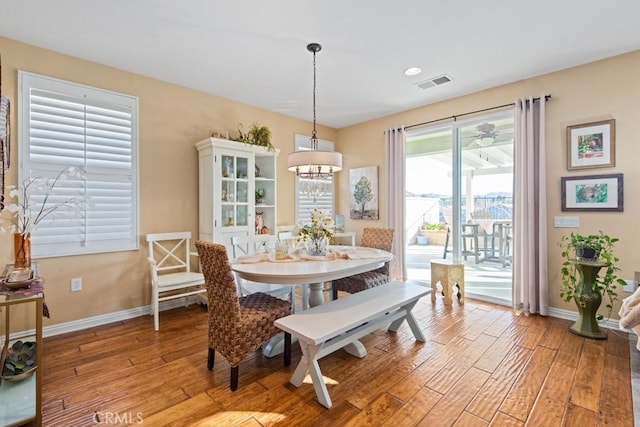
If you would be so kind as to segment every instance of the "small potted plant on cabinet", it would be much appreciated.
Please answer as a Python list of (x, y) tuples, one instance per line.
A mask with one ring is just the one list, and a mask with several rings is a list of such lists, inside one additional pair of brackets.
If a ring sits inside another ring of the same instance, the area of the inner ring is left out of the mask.
[[(574, 300), (578, 308), (580, 318), (570, 327), (570, 331), (579, 335), (597, 339), (605, 339), (606, 335), (599, 329), (597, 322), (605, 317), (597, 314), (603, 298), (606, 298), (607, 318), (610, 314), (617, 296), (616, 285), (625, 286), (624, 280), (618, 278), (616, 273), (619, 269), (616, 264), (620, 259), (613, 254), (614, 244), (620, 239), (609, 236), (601, 231), (597, 234), (583, 235), (576, 233), (572, 233), (568, 236), (563, 236), (559, 244), (562, 250), (562, 256), (564, 260), (561, 271), (562, 279), (560, 297), (567, 302)], [(599, 275), (601, 269), (605, 270)]]
[(264, 188), (257, 188), (255, 191), (255, 203), (258, 204), (263, 204), (266, 194), (266, 192)]

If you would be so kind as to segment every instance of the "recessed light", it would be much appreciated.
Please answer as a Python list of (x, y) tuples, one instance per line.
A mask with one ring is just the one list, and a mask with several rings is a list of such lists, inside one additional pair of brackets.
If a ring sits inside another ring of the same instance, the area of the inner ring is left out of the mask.
[(418, 67), (410, 67), (404, 70), (404, 74), (408, 76), (414, 76), (420, 74), (422, 70)]

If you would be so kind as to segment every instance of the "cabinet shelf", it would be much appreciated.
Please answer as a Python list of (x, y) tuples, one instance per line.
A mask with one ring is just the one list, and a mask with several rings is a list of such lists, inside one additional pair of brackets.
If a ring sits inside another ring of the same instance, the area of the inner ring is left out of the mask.
[(23, 295), (18, 291), (11, 291), (3, 290), (0, 284), (0, 312), (4, 312), (4, 344), (14, 341), (11, 336), (11, 312), (19, 306), (32, 305), (35, 321), (35, 329), (33, 333), (26, 334), (20, 334), (22, 340), (36, 340), (37, 366), (34, 374), (20, 381), (12, 381), (0, 380), (0, 425), (18, 425), (33, 421), (37, 427), (42, 425), (41, 407), (41, 377), (42, 355), (42, 332), (43, 292), (28, 296)]

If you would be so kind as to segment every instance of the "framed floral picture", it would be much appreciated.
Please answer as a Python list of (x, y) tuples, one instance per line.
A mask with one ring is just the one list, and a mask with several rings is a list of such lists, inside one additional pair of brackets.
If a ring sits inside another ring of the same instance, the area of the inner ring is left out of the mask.
[(623, 211), (623, 174), (611, 174), (607, 175), (597, 175), (587, 176), (565, 177), (561, 177), (562, 211)]
[(571, 126), (567, 126), (567, 169), (570, 170), (594, 168), (609, 167), (615, 166), (615, 119)]

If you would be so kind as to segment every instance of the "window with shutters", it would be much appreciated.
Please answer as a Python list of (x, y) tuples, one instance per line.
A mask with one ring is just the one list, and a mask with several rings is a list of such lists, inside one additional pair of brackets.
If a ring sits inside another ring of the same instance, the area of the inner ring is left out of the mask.
[[(311, 212), (313, 208), (317, 208), (333, 218), (334, 216), (334, 186), (333, 177), (322, 180), (312, 180), (296, 177), (295, 181), (296, 203), (296, 223), (307, 224), (311, 222)], [(310, 137), (296, 134), (295, 137), (295, 150), (311, 150)], [(318, 150), (334, 150), (334, 143), (326, 140), (318, 140)]]
[[(79, 212), (68, 212), (61, 216), (52, 216), (41, 222), (32, 236), (32, 253), (34, 257), (62, 256), (138, 249), (138, 98), (30, 73), (19, 71), (19, 107), (18, 126), (20, 138), (19, 167), (19, 182), (39, 177), (54, 178), (67, 167), (75, 167), (84, 171), (83, 177), (67, 180), (57, 184), (51, 197), (64, 199), (71, 194), (81, 194), (88, 201)], [(32, 200), (32, 212), (37, 212), (44, 201), (35, 194)]]

